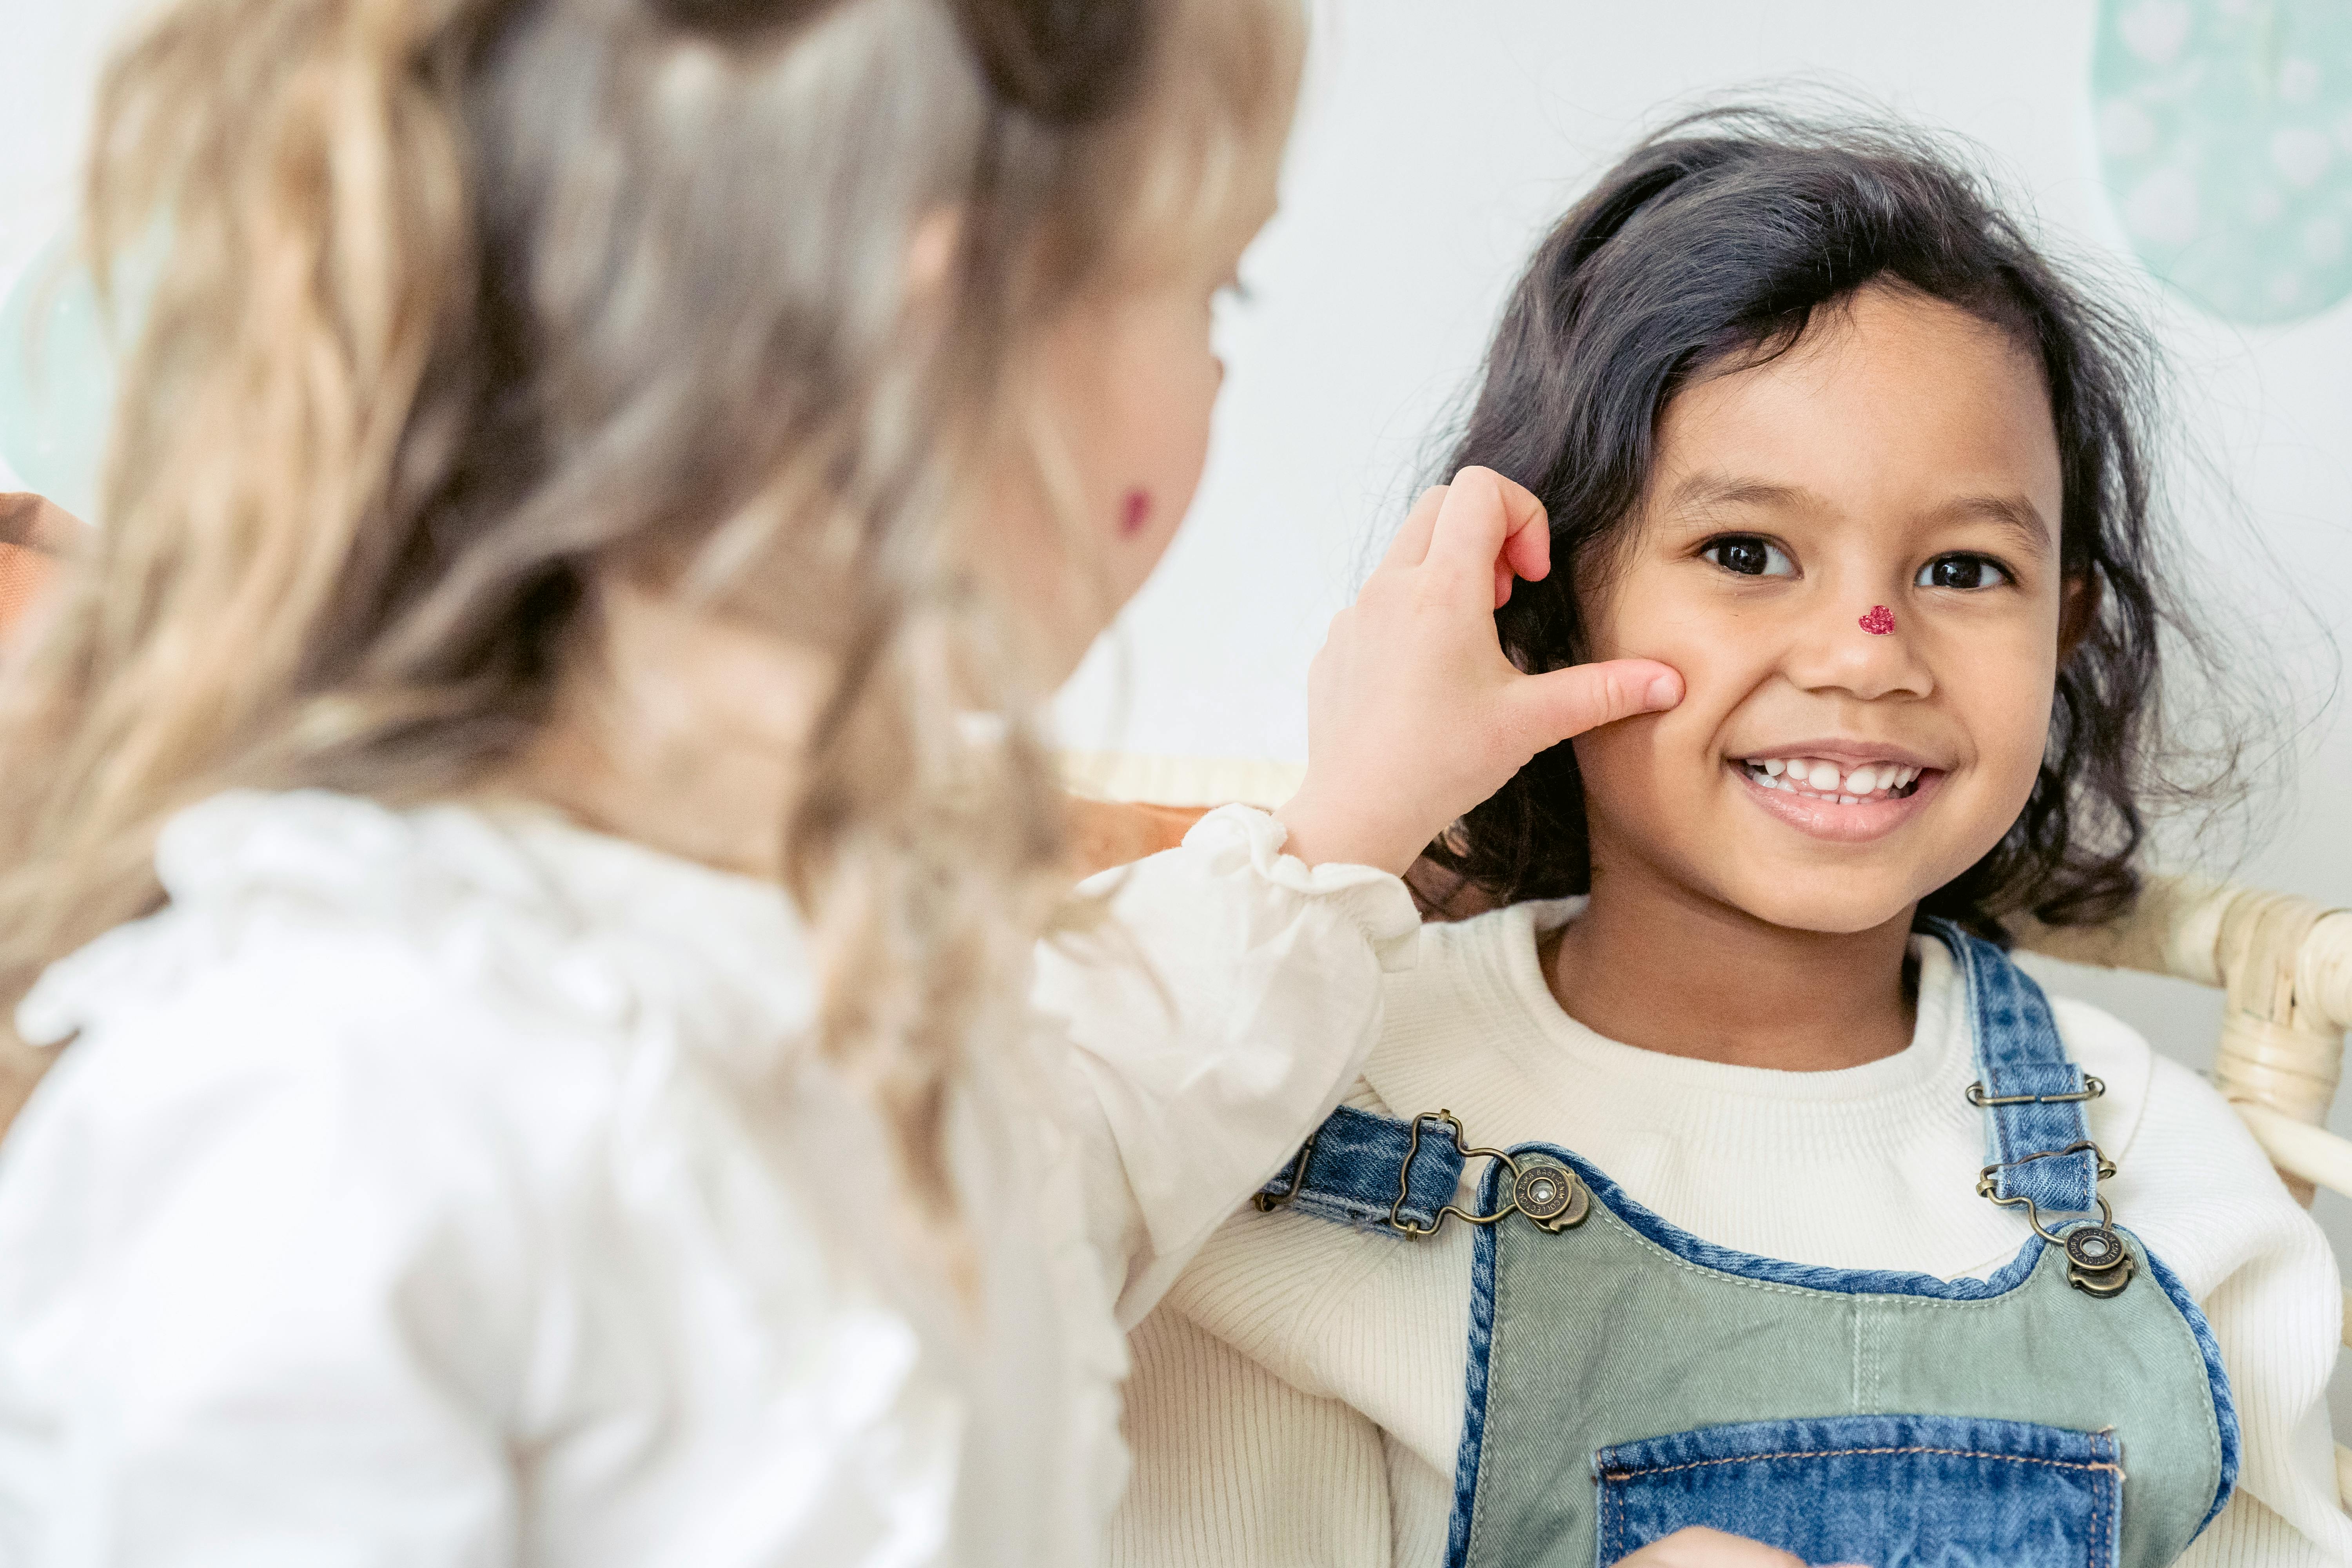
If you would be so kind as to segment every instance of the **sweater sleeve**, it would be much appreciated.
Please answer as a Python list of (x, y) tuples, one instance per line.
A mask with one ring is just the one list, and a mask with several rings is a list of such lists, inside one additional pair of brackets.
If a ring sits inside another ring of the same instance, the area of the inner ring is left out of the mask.
[(1280, 853), (1285, 830), (1267, 814), (1232, 805), (1204, 816), (1180, 847), (1097, 877), (1082, 889), (1108, 905), (1098, 930), (1040, 947), (1033, 999), (1069, 1084), (1091, 1238), (1103, 1258), (1122, 1328), (1138, 1323), (1219, 1224), (1272, 1174), (1331, 1110), (1379, 1037), (1383, 973), (1410, 966), (1417, 954), (1419, 917), (1400, 879), (1365, 867), (1306, 865)]
[(2155, 1060), (2144, 1119), (2123, 1166), (2137, 1185), (2200, 1194), (2142, 1233), (2198, 1300), (2219, 1343), (2241, 1426), (2242, 1457), (2238, 1492), (2180, 1561), (2196, 1568), (2263, 1568), (2352, 1563), (2352, 1522), (2339, 1500), (2326, 1392), (2339, 1348), (2343, 1294), (2339, 1272), (2322, 1231), (2284, 1189), (2244, 1126), (2210, 1087), (2183, 1066), (2160, 1057)]

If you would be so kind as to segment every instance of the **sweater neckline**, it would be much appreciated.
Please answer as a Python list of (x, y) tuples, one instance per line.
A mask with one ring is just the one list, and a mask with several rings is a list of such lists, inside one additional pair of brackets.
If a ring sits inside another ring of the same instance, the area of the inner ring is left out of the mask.
[[(1582, 1071), (1647, 1079), (1680, 1089), (1748, 1099), (1847, 1104), (1899, 1096), (1972, 1065), (1973, 1051), (1952, 960), (1940, 942), (1914, 934), (1909, 948), (1919, 970), (1913, 1037), (1901, 1050), (1851, 1068), (1805, 1071), (1744, 1066), (1656, 1051), (1614, 1040), (1583, 1024), (1559, 1005), (1541, 969), (1539, 943), (1581, 913), (1584, 899), (1519, 904), (1499, 913), (1509, 918), (1474, 937), (1477, 958), (1500, 979), (1549, 1057)], [(1498, 1044), (1516, 1054), (1529, 1043), (1526, 1034), (1500, 1036)]]
[(1524, 903), (1428, 932), (1423, 964), (1452, 967), (1461, 981), (1449, 996), (1470, 1013), (1438, 1051), (1414, 1031), (1391, 1032), (1367, 1066), (1364, 1079), (1396, 1115), (1408, 1116), (1445, 1107), (1462, 1118), (1472, 1141), (1491, 1144), (1560, 1141), (1560, 1127), (1576, 1123), (1575, 1107), (1597, 1094), (1654, 1104), (1660, 1127), (1722, 1128), (1728, 1120), (1790, 1145), (1902, 1148), (1928, 1125), (1965, 1134), (1981, 1117), (1963, 1099), (1974, 1060), (1965, 1005), (1949, 956), (1932, 940), (1913, 939), (1919, 967), (1918, 1003), (1912, 1042), (1899, 1052), (1860, 1067), (1809, 1072), (1748, 1067), (1666, 1055), (1607, 1038), (1569, 1016), (1552, 996), (1539, 968), (1537, 941), (1580, 912), (1583, 900)]

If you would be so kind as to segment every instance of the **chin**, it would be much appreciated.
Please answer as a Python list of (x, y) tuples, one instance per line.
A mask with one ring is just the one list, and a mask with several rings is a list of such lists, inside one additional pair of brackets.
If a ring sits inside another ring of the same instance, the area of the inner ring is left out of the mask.
[(1825, 890), (1793, 893), (1784, 890), (1728, 900), (1752, 917), (1786, 929), (1832, 935), (1850, 935), (1873, 930), (1906, 916), (1917, 899), (1906, 891), (1879, 893), (1860, 889)]

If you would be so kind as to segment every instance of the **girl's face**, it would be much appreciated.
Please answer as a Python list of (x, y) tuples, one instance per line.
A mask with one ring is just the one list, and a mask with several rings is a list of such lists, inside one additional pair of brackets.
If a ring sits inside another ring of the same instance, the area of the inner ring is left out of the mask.
[(1656, 467), (1642, 517), (1589, 606), (1595, 658), (1654, 657), (1683, 671), (1688, 694), (1675, 710), (1602, 728), (1574, 742), (1586, 789), (1596, 896), (1614, 879), (1640, 879), (1784, 927), (1849, 933), (1907, 917), (1916, 901), (1981, 858), (2012, 825), (2033, 786), (2048, 731), (2063, 612), (2078, 595), (2059, 574), (2060, 457), (2040, 369), (2000, 331), (1943, 302), (1874, 285), (1815, 321), (1795, 349), (1765, 364), (1705, 380), (1672, 400), (1660, 423)]
[[(1066, 510), (1076, 514), (1054, 527), (1052, 505), (1025, 481), (1009, 489), (992, 568), (1040, 628), (1045, 678), (1056, 683), (1074, 669), (1090, 644), (1147, 579), (1167, 550), (1190, 507), (1205, 464), (1213, 411), (1224, 371), (1212, 343), (1213, 298), (1232, 284), (1239, 256), (1237, 246), (1175, 273), (1083, 298), (1062, 314), (1045, 334), (1040, 357), (1043, 390), (1068, 458)], [(1259, 216), (1271, 215), (1273, 193), (1269, 187)]]

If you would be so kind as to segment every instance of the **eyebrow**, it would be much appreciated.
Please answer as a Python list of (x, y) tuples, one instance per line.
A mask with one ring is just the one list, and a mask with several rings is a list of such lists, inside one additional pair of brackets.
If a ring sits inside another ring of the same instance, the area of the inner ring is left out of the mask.
[[(1667, 510), (1674, 512), (1703, 512), (1723, 507), (1754, 507), (1770, 510), (1829, 510), (1825, 499), (1806, 489), (1750, 479), (1703, 473), (1685, 478), (1666, 498)], [(1957, 497), (1932, 510), (1928, 521), (1979, 521), (1992, 523), (2014, 537), (2019, 546), (2036, 559), (2048, 557), (2053, 548), (2053, 531), (2036, 507), (2021, 495), (1983, 494)]]
[(1931, 514), (1936, 521), (1983, 521), (1996, 525), (2013, 536), (2020, 548), (2035, 559), (2046, 558), (2052, 552), (2053, 531), (2032, 503), (2019, 496), (1984, 495), (1957, 498)]

